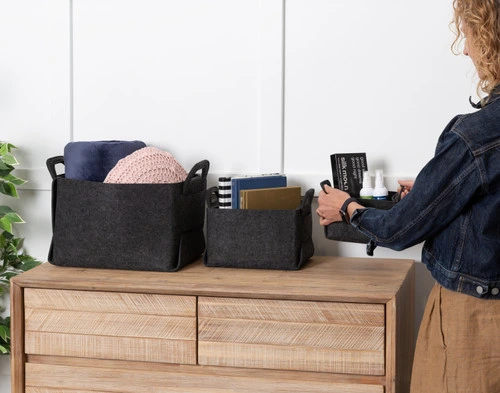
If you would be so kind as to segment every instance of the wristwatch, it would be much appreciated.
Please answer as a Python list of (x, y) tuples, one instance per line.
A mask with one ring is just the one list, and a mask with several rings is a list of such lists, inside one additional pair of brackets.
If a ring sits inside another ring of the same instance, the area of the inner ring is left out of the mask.
[(353, 202), (357, 202), (357, 200), (355, 198), (351, 197), (344, 202), (339, 211), (340, 214), (343, 222), (349, 225), (350, 223), (350, 218), (348, 212), (348, 205)]

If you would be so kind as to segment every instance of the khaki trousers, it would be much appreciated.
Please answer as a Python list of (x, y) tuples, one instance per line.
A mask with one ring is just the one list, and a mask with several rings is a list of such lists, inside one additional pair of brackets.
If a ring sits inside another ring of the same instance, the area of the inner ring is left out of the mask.
[(419, 331), (414, 361), (411, 386), (411, 393), (500, 393), (500, 300), (483, 300), (448, 290), (436, 284), (430, 294)]

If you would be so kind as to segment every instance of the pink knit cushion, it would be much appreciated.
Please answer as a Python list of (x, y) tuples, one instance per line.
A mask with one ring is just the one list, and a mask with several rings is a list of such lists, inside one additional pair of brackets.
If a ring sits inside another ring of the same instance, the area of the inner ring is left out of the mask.
[(108, 174), (104, 181), (106, 183), (172, 183), (183, 182), (187, 177), (187, 173), (171, 154), (154, 147), (146, 147), (140, 149), (120, 160)]

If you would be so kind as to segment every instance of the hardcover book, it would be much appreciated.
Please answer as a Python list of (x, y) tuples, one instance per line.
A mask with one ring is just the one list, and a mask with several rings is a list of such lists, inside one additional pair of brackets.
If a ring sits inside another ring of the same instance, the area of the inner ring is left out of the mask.
[(245, 190), (240, 191), (241, 198), (240, 209), (259, 210), (292, 210), (298, 208), (301, 202), (301, 186), (294, 186), (292, 187), (285, 187), (269, 188)]
[(359, 193), (362, 187), (363, 175), (363, 171), (367, 171), (368, 169), (366, 157), (366, 153), (338, 153), (330, 155), (334, 187), (344, 191), (355, 197), (359, 197)]

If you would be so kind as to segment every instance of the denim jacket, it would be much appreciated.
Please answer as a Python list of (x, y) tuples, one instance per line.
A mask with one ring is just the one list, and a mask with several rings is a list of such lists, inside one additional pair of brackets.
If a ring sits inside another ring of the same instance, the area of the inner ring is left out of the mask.
[(483, 108), (471, 114), (459, 115), (452, 119), (439, 138), (434, 157), (418, 174), (411, 192), (390, 210), (380, 210), (371, 208), (355, 210), (350, 223), (372, 240), (376, 245), (401, 250), (424, 241), (422, 260), (438, 283), (448, 289), (485, 299), (500, 299), (500, 95), (492, 95)]

